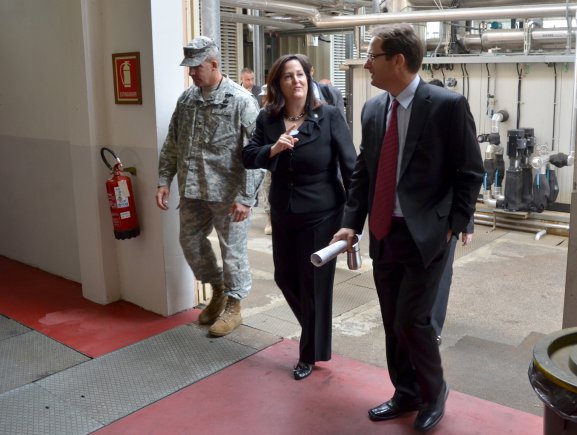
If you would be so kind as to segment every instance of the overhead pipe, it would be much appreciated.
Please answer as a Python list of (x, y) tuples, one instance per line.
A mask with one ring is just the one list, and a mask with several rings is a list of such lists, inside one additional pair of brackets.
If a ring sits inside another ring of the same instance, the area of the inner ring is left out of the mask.
[(201, 31), (202, 35), (213, 39), (219, 48), (221, 45), (220, 16), (220, 0), (212, 0), (207, 2), (203, 2), (201, 10)]
[(227, 12), (221, 12), (221, 17), (222, 21), (229, 22), (234, 22), (246, 24), (261, 25), (269, 28), (280, 29), (303, 29), (305, 26), (301, 24), (269, 18), (259, 16), (251, 15), (239, 14)]
[[(264, 35), (264, 31), (263, 26), (259, 25), (252, 25), (253, 39), (253, 69), (257, 83), (264, 83), (264, 73), (265, 69), (264, 54), (265, 50)], [(255, 10), (247, 10), (248, 13), (255, 18), (259, 18), (261, 11)]]
[(309, 0), (298, 0), (298, 3), (315, 6), (315, 7), (334, 8), (334, 9), (352, 7), (350, 8), (363, 7), (371, 7), (372, 0)]
[[(399, 13), (371, 14), (356, 16), (337, 16), (324, 19), (313, 20), (313, 24), (318, 28), (343, 28), (378, 24), (415, 23), (438, 21), (456, 21), (482, 19), (537, 18), (567, 16), (571, 13), (577, 16), (577, 4), (565, 4), (525, 6), (527, 5), (485, 8), (470, 8), (444, 9)], [(575, 52), (573, 112), (570, 141), (570, 151), (568, 163), (573, 165), (575, 154), (575, 143), (577, 139), (577, 48)], [(574, 173), (577, 178), (577, 166)]]
[[(517, 5), (522, 5), (527, 3), (527, 0), (460, 0), (460, 5), (467, 8), (484, 7), (510, 6)], [(431, 0), (409, 0), (412, 7), (436, 7)], [(453, 0), (437, 0), (435, 1), (443, 7), (451, 7)], [(540, 0), (540, 3), (545, 4), (554, 4), (559, 3), (559, 0)]]
[(258, 0), (220, 0), (221, 4), (226, 6), (260, 10), (288, 14), (302, 17), (306, 17), (314, 21), (320, 19), (320, 13), (317, 8), (316, 8), (295, 3), (280, 1)]
[[(468, 50), (485, 49), (496, 47), (507, 49), (514, 48), (522, 48), (525, 41), (525, 31), (517, 29), (487, 30), (480, 34), (467, 34), (458, 38), (459, 42)], [(565, 49), (567, 44), (567, 36), (575, 33), (575, 31), (568, 32), (568, 29), (540, 29), (531, 31), (531, 48), (554, 48)], [(439, 39), (427, 40), (427, 48), (433, 47)]]
[(324, 17), (312, 21), (317, 28), (344, 28), (380, 24), (392, 24), (404, 22), (409, 23), (417, 23), (437, 21), (456, 21), (480, 19), (519, 18), (537, 18), (563, 16), (568, 12), (576, 13), (577, 9), (577, 4), (558, 4), (557, 5), (511, 6), (507, 7), (441, 9), (422, 11), (415, 11), (399, 13), (367, 14), (363, 15)]

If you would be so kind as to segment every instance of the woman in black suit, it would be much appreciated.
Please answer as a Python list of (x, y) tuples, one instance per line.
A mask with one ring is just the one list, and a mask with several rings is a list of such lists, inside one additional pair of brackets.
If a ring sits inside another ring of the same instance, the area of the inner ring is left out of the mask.
[(336, 259), (321, 268), (314, 267), (309, 259), (312, 253), (326, 246), (340, 226), (346, 194), (356, 157), (356, 153), (348, 127), (338, 109), (322, 103), (314, 97), (310, 72), (311, 66), (307, 56), (295, 54), (282, 56), (272, 66), (268, 74), (267, 89), (263, 108), (258, 116), (252, 138), (243, 150), (243, 161), (246, 168), (264, 168), (270, 171), (272, 176), (269, 198), (271, 209), (273, 255), (276, 282), (301, 326), (300, 353), (299, 360), (293, 371), (296, 381), (309, 376), (316, 361), (326, 361), (331, 358), (332, 296)]

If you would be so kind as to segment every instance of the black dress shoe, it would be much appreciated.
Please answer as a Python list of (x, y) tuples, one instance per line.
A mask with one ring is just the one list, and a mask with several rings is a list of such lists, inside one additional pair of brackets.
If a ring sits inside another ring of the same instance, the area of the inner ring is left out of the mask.
[(416, 430), (424, 432), (430, 430), (438, 424), (444, 415), (445, 405), (449, 390), (447, 384), (444, 382), (440, 393), (438, 397), (435, 401), (424, 404), (420, 409), (414, 423), (414, 427)]
[(303, 379), (307, 377), (311, 374), (314, 364), (310, 364), (305, 362), (299, 361), (297, 365), (293, 368), (293, 373), (295, 380), (299, 380)]
[(393, 419), (399, 417), (405, 413), (415, 411), (419, 408), (420, 401), (414, 400), (399, 400), (394, 397), (392, 399), (368, 411), (369, 417), (372, 421), (380, 421)]

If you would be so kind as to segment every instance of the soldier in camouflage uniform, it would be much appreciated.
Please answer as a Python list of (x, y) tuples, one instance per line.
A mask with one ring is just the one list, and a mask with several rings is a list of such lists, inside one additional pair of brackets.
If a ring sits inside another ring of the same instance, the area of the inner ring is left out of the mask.
[[(241, 324), (240, 300), (248, 296), (252, 283), (247, 254), (247, 240), (250, 212), (265, 171), (245, 170), (241, 160), (242, 147), (253, 131), (259, 109), (256, 101), (250, 93), (221, 73), (219, 67), (220, 57), (218, 48), (211, 39), (200, 36), (184, 47), (185, 58), (180, 65), (189, 67), (189, 74), (195, 85), (186, 90), (179, 98), (169, 126), (168, 134), (159, 157), (159, 179), (156, 197), (157, 206), (163, 210), (167, 209), (172, 178), (177, 176), (180, 199), (180, 243), (187, 261), (197, 279), (212, 285), (213, 295), (210, 302), (200, 315), (199, 323), (212, 325), (209, 330), (212, 335), (225, 336)], [(223, 268), (219, 267), (208, 236), (215, 229), (219, 239)]]

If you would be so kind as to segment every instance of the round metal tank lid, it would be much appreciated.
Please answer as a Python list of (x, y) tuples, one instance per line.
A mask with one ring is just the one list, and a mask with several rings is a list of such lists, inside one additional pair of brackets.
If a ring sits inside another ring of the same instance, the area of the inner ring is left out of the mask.
[(534, 347), (533, 360), (535, 368), (553, 383), (567, 390), (577, 394), (577, 327), (559, 331), (548, 335), (542, 338)]

